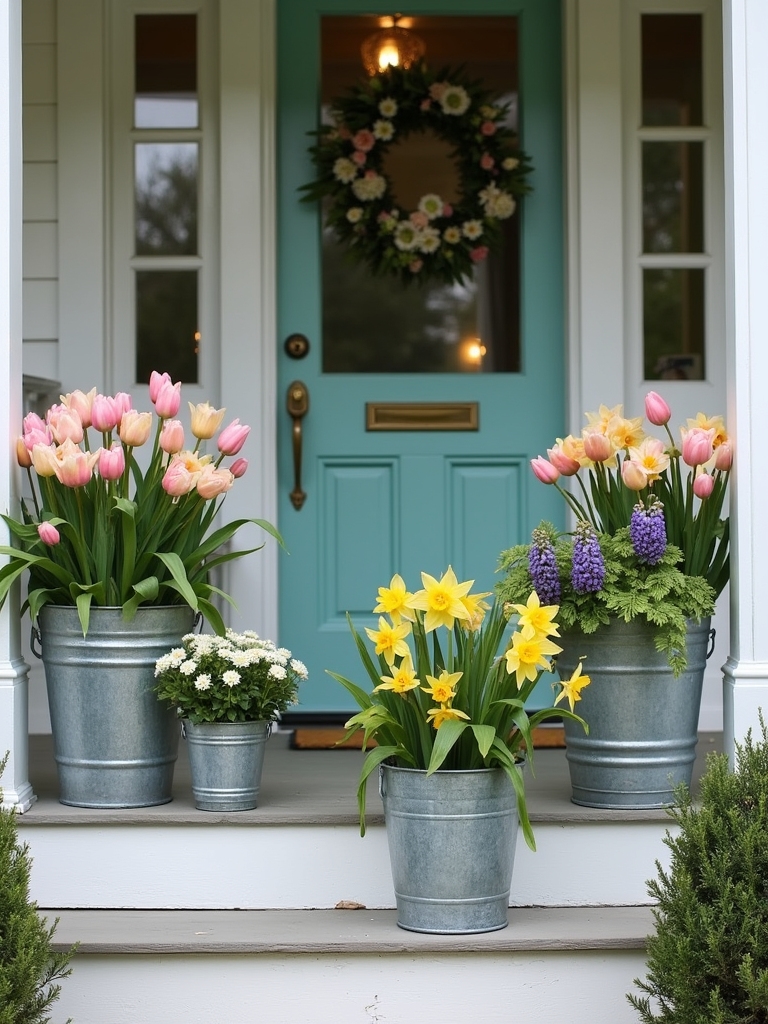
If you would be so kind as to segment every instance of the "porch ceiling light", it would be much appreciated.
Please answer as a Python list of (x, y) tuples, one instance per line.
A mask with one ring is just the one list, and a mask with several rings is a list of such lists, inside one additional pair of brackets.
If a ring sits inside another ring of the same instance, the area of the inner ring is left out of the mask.
[(368, 74), (372, 76), (383, 71), (390, 66), (397, 66), (408, 69), (424, 55), (426, 48), (424, 41), (407, 27), (412, 19), (404, 19), (399, 15), (393, 15), (382, 27), (365, 38), (361, 46), (362, 62)]

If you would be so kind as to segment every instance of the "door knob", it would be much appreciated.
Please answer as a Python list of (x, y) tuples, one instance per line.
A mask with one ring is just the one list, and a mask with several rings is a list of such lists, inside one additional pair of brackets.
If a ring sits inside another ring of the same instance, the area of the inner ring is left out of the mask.
[(286, 408), (292, 419), (292, 442), (294, 469), (294, 487), (290, 494), (290, 499), (295, 509), (300, 511), (307, 496), (301, 486), (302, 445), (303, 445), (302, 421), (309, 409), (309, 393), (305, 384), (300, 381), (294, 381), (288, 386), (286, 400)]

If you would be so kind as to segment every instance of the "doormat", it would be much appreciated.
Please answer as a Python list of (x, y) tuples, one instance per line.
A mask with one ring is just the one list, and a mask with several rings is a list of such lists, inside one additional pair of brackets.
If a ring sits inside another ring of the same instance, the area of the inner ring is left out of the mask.
[[(362, 748), (363, 732), (358, 730), (346, 743), (340, 743), (346, 733), (343, 727), (308, 727), (297, 727), (291, 735), (290, 744), (291, 749), (302, 750), (338, 750), (349, 749), (358, 750)], [(564, 731), (562, 726), (542, 726), (533, 729), (534, 748), (565, 748)], [(375, 741), (371, 741), (368, 746), (376, 746)]]

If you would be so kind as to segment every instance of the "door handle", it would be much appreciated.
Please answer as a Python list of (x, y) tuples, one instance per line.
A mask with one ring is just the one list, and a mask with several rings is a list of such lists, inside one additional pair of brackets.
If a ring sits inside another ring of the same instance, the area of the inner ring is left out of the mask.
[(309, 409), (309, 391), (303, 382), (297, 380), (288, 385), (286, 400), (286, 408), (292, 419), (292, 442), (294, 469), (294, 487), (290, 494), (290, 499), (295, 509), (300, 511), (307, 496), (301, 486), (302, 445), (303, 445), (302, 421)]

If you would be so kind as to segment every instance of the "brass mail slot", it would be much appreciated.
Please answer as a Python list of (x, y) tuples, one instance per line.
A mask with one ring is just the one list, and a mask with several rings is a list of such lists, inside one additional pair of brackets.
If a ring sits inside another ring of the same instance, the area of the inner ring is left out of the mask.
[(479, 427), (479, 407), (477, 402), (367, 402), (366, 407), (366, 431), (477, 431)]

